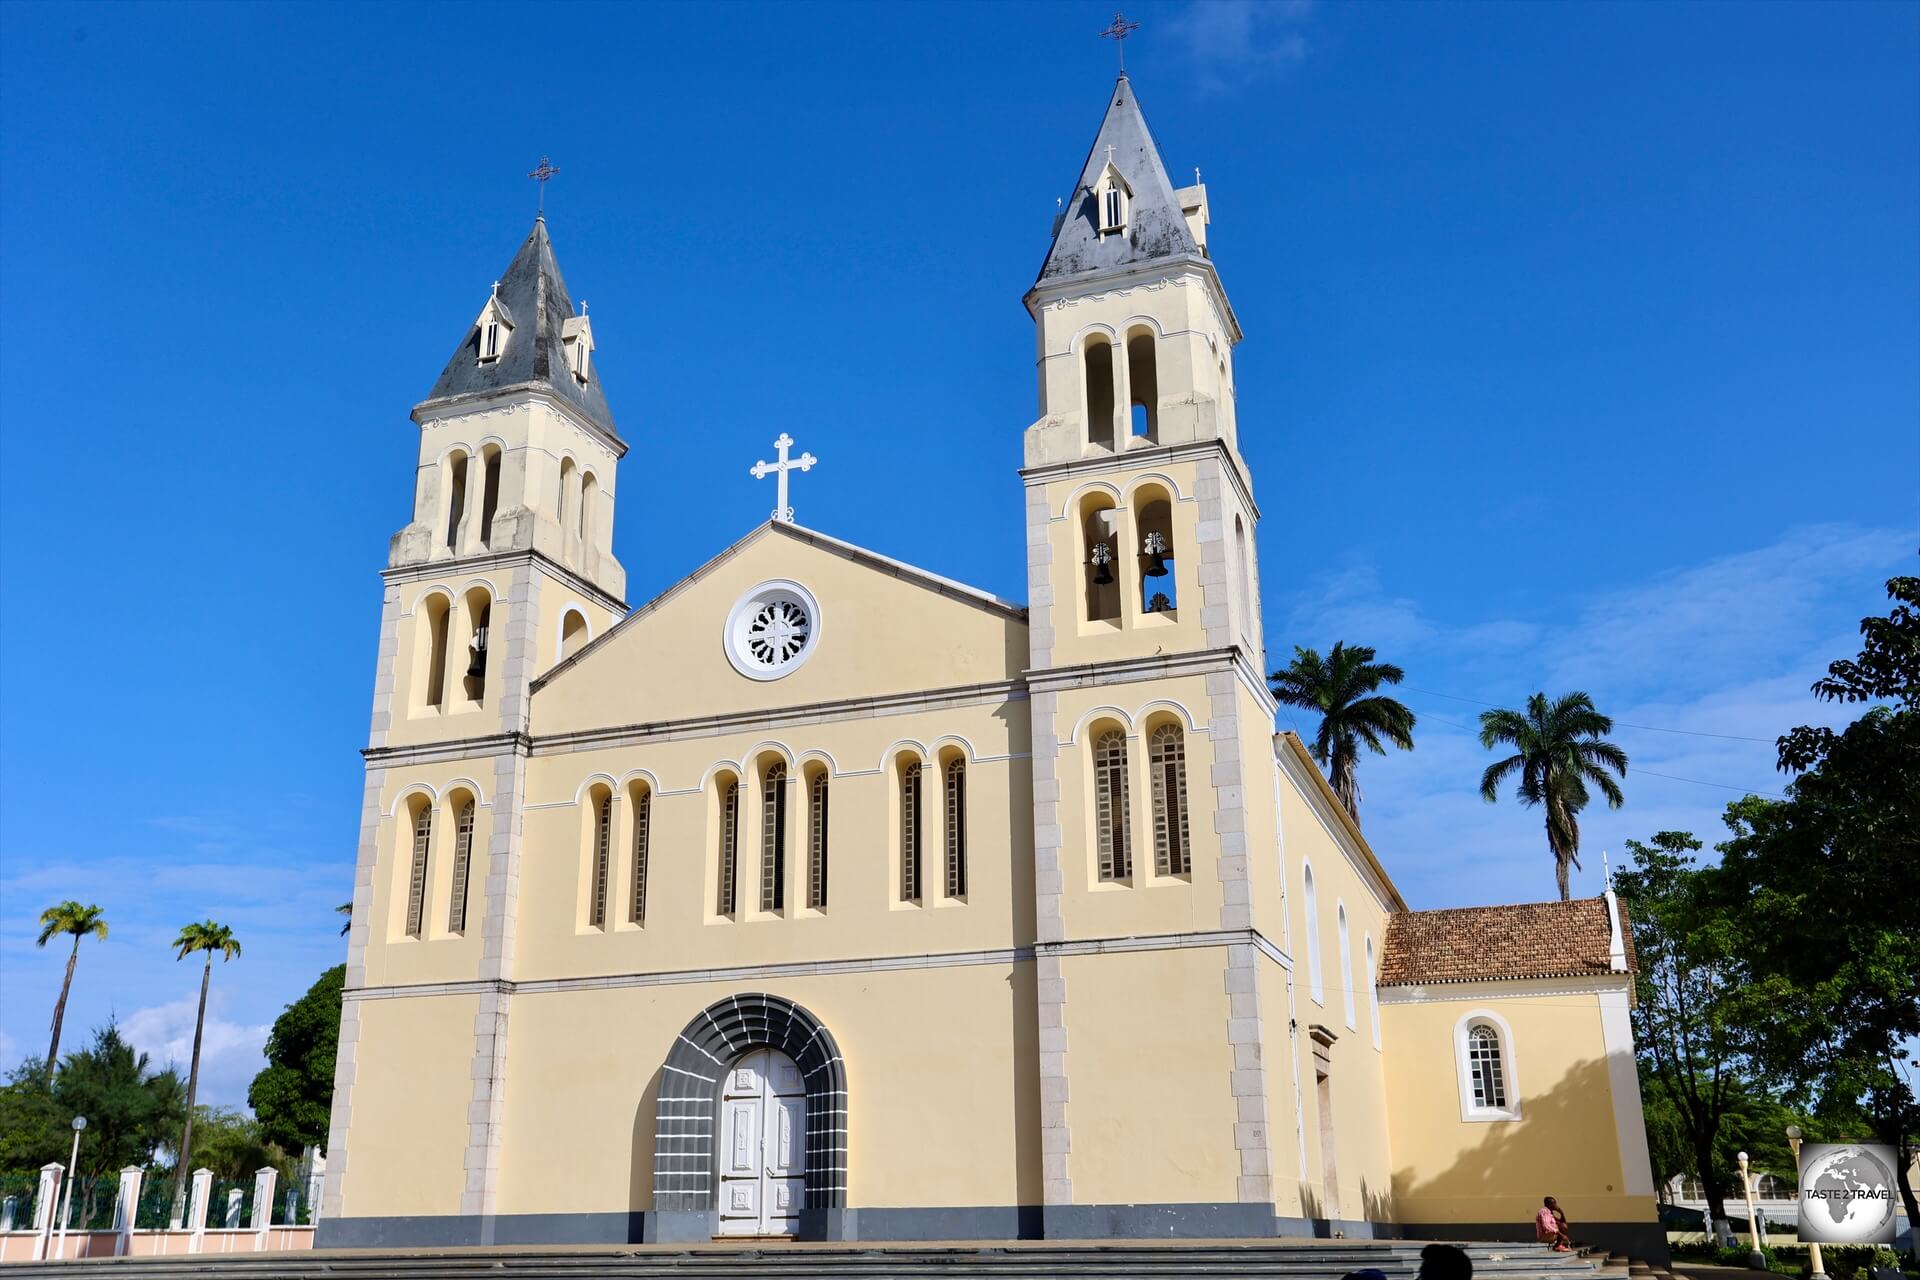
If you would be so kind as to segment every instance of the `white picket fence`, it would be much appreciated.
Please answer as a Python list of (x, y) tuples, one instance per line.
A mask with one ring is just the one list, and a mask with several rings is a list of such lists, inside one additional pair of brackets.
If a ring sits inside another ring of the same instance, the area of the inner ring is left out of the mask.
[(105, 1230), (68, 1231), (59, 1205), (66, 1169), (56, 1161), (41, 1168), (31, 1225), (0, 1230), (0, 1263), (86, 1258), (305, 1250), (312, 1247), (314, 1226), (272, 1225), (272, 1208), (278, 1173), (269, 1167), (255, 1173), (250, 1222), (238, 1224), (239, 1192), (235, 1190), (223, 1228), (208, 1227), (214, 1173), (203, 1167), (192, 1174), (189, 1207), (182, 1226), (141, 1230), (134, 1225), (144, 1171), (134, 1166), (122, 1170), (114, 1206), (113, 1226)]

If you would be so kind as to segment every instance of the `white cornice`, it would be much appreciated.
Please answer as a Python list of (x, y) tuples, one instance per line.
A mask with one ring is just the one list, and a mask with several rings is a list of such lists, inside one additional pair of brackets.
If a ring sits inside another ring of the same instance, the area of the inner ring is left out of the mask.
[(509, 567), (528, 562), (551, 577), (576, 591), (615, 614), (625, 615), (627, 607), (625, 602), (592, 583), (574, 570), (533, 548), (434, 559), (386, 568), (381, 571), (382, 580), (392, 585), (446, 578), (450, 575), (482, 573), (489, 569)]
[(1244, 465), (1236, 450), (1222, 436), (1204, 440), (1149, 448), (1132, 448), (1116, 453), (1078, 458), (1024, 468), (1019, 473), (1028, 488), (1044, 485), (1057, 480), (1102, 475), (1126, 474), (1217, 453), (1229, 462), (1226, 472), (1240, 499), (1255, 520), (1260, 519), (1260, 510), (1254, 499)]
[(473, 392), (423, 401), (411, 411), (411, 419), (424, 430), (430, 425), (510, 401), (514, 404), (537, 403), (554, 409), (612, 453), (615, 459), (623, 458), (629, 446), (614, 432), (591, 419), (568, 401), (541, 383), (529, 381), (482, 392)]
[(1630, 990), (1632, 975), (1623, 974), (1416, 984), (1379, 987), (1379, 998), (1382, 1005), (1450, 1003), (1510, 999), (1533, 999), (1558, 996), (1591, 995)]

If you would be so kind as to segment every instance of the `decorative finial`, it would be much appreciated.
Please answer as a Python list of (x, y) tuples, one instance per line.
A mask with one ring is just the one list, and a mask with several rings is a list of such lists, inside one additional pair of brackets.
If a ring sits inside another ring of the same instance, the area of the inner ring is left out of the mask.
[(1608, 851), (1603, 850), (1603, 884), (1605, 889), (1609, 891), (1613, 889), (1613, 883), (1610, 865), (1610, 856)]
[(812, 454), (803, 452), (798, 458), (789, 460), (789, 449), (795, 441), (783, 431), (775, 441), (778, 461), (774, 464), (759, 460), (749, 471), (756, 480), (773, 473), (777, 480), (777, 504), (771, 519), (791, 524), (793, 520), (793, 510), (788, 501), (788, 473), (793, 470), (808, 471), (818, 461)]
[(580, 313), (584, 318), (588, 313), (588, 302), (583, 299), (580, 304)]
[(1124, 55), (1124, 40), (1141, 25), (1138, 21), (1127, 21), (1122, 13), (1116, 12), (1110, 26), (1099, 34), (1103, 37), (1114, 40), (1119, 54), (1119, 68), (1121, 76), (1125, 76)]
[(1195, 166), (1194, 171), (1195, 185), (1200, 185), (1202, 181), (1200, 167)]
[(526, 175), (539, 183), (539, 204), (537, 218), (544, 219), (544, 193), (546, 184), (551, 178), (559, 173), (560, 169), (550, 163), (549, 157), (543, 155), (536, 169)]

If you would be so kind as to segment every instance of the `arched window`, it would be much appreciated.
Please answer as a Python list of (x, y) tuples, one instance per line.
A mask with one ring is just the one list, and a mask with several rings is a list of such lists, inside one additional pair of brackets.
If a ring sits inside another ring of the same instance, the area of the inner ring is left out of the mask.
[(564, 535), (574, 527), (578, 519), (578, 484), (577, 471), (572, 458), (563, 458), (561, 462), (556, 512), (556, 518)]
[(483, 484), (480, 534), (483, 544), (491, 548), (493, 544), (493, 523), (498, 507), (503, 460), (502, 450), (497, 447), (490, 447), (483, 452)]
[(1161, 875), (1184, 875), (1190, 872), (1186, 777), (1184, 765), (1184, 736), (1178, 724), (1166, 723), (1153, 730), (1149, 740), (1149, 761), (1156, 872)]
[(1120, 555), (1118, 515), (1110, 499), (1103, 494), (1088, 495), (1082, 506), (1085, 617), (1090, 621), (1104, 620), (1116, 621), (1120, 618), (1121, 588), (1119, 576), (1123, 568)]
[(449, 550), (458, 552), (465, 511), (468, 479), (468, 457), (463, 453), (455, 453), (448, 458), (449, 494), (449, 504), (446, 525), (446, 545)]
[(823, 767), (813, 775), (809, 789), (809, 851), (808, 906), (814, 909), (824, 909), (828, 903), (827, 880), (828, 871), (829, 793), (829, 777)]
[(607, 905), (611, 865), (612, 803), (611, 791), (596, 789), (589, 798), (592, 808), (589, 922), (593, 927), (605, 929), (607, 922)]
[(1130, 433), (1133, 438), (1148, 443), (1157, 443), (1157, 414), (1158, 400), (1156, 354), (1156, 335), (1150, 328), (1133, 330), (1128, 336), (1126, 344), (1130, 407)]
[(1343, 902), (1336, 902), (1337, 943), (1340, 966), (1340, 980), (1345, 1024), (1349, 1030), (1355, 1029), (1356, 1025), (1353, 970), (1347, 913)]
[(643, 784), (637, 784), (628, 792), (633, 825), (633, 871), (629, 918), (631, 923), (642, 926), (645, 922), (649, 846), (650, 836), (651, 790)]
[(468, 634), (466, 662), (464, 671), (463, 688), (468, 701), (479, 702), (484, 700), (488, 657), (491, 594), (487, 588), (480, 587), (468, 592), (466, 599)]
[(414, 815), (412, 826), (412, 843), (406, 923), (406, 935), (413, 938), (420, 938), (423, 933), (424, 913), (428, 884), (429, 856), (432, 827), (432, 804), (423, 800)]
[(1103, 232), (1117, 231), (1124, 228), (1125, 222), (1124, 196), (1117, 187), (1110, 187), (1105, 193), (1102, 228)]
[(1521, 1111), (1512, 1032), (1498, 1014), (1488, 1010), (1473, 1010), (1461, 1018), (1455, 1027), (1455, 1048), (1463, 1121), (1486, 1122), (1521, 1119)]
[(1171, 516), (1172, 505), (1166, 491), (1156, 486), (1143, 486), (1134, 492), (1130, 502), (1136, 514), (1140, 576), (1140, 605), (1144, 613), (1174, 616), (1178, 603), (1176, 553)]
[(1366, 966), (1366, 978), (1372, 1046), (1378, 1051), (1382, 1046), (1380, 1013), (1378, 996), (1376, 962), (1374, 943), (1369, 933), (1364, 940), (1364, 951)]
[(921, 792), (922, 768), (919, 762), (915, 761), (904, 765), (901, 771), (900, 801), (901, 845), (901, 901), (918, 903), (921, 895)]
[(1243, 519), (1236, 513), (1234, 522), (1235, 534), (1237, 583), (1239, 588), (1240, 604), (1238, 625), (1242, 637), (1251, 648), (1255, 629), (1253, 619), (1256, 608), (1252, 586), (1251, 554)]
[(1314, 1002), (1324, 1005), (1324, 990), (1317, 903), (1317, 892), (1313, 870), (1308, 864), (1303, 870), (1303, 902), (1305, 913), (1306, 934), (1310, 992)]
[(718, 910), (720, 915), (731, 916), (736, 908), (738, 789), (738, 781), (728, 778), (721, 781), (719, 796), (719, 889)]
[(1487, 1024), (1476, 1024), (1468, 1032), (1468, 1058), (1473, 1102), (1476, 1108), (1499, 1109), (1507, 1106), (1507, 1088), (1498, 1032)]
[(1086, 339), (1083, 349), (1083, 371), (1087, 420), (1087, 439), (1089, 446), (1111, 450), (1115, 447), (1115, 407), (1113, 355), (1112, 344), (1104, 334), (1094, 333)]
[(448, 929), (451, 934), (461, 935), (465, 929), (471, 862), (471, 851), (475, 814), (475, 801), (469, 796), (462, 796), (456, 801), (455, 816), (455, 833)]
[(966, 784), (966, 764), (964, 758), (957, 755), (948, 760), (944, 768), (945, 870), (945, 893), (948, 898), (960, 898), (966, 894), (966, 856), (967, 842), (965, 794)]
[(451, 600), (436, 592), (425, 597), (420, 603), (419, 612), (424, 615), (416, 625), (424, 628), (425, 658), (421, 672), (423, 680), (423, 698), (425, 706), (437, 709), (444, 707), (445, 696), (448, 635), (451, 616)]
[(581, 488), (581, 499), (577, 525), (577, 532), (584, 546), (593, 546), (598, 499), (598, 480), (591, 472), (583, 473)]
[(586, 644), (589, 638), (589, 630), (587, 621), (584, 615), (576, 609), (569, 609), (563, 617), (560, 646), (560, 656), (563, 660), (570, 657)]
[(1118, 728), (1103, 733), (1094, 744), (1094, 790), (1099, 878), (1104, 881), (1125, 881), (1131, 874), (1129, 827), (1130, 815), (1126, 737)]
[(774, 762), (763, 773), (762, 799), (761, 882), (760, 905), (762, 911), (775, 912), (783, 909), (786, 854), (786, 790), (787, 772), (783, 763)]

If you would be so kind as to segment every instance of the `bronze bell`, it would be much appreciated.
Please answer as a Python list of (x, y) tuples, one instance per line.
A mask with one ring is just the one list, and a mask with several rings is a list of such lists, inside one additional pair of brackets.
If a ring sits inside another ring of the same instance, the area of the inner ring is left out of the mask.
[(1115, 581), (1110, 568), (1112, 553), (1106, 542), (1096, 542), (1090, 552), (1089, 562), (1095, 568), (1092, 580), (1095, 585), (1110, 585)]
[(487, 651), (487, 629), (483, 626), (477, 630), (470, 644), (470, 661), (466, 673), (467, 678), (482, 679), (485, 674)]
[(1151, 577), (1167, 576), (1168, 572), (1166, 564), (1166, 539), (1160, 534), (1155, 532), (1147, 534), (1144, 545), (1144, 554), (1147, 562), (1143, 570), (1144, 576)]

